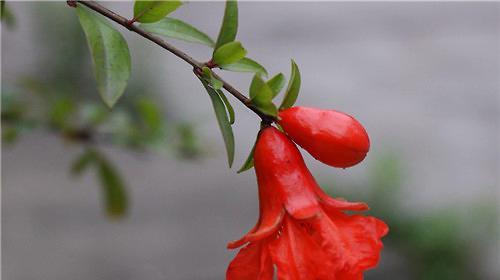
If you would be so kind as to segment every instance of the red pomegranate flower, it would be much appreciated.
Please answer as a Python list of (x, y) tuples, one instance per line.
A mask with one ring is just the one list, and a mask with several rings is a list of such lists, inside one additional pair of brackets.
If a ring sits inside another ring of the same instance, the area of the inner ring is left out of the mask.
[(233, 249), (245, 245), (230, 264), (226, 276), (226, 280), (272, 280), (275, 274), (274, 267), (277, 267), (278, 280), (346, 280), (363, 279), (363, 271), (373, 267), (378, 263), (380, 250), (383, 246), (380, 239), (389, 231), (385, 223), (375, 218), (358, 215), (347, 215), (342, 211), (351, 210), (357, 211), (369, 209), (363, 202), (348, 202), (344, 200), (331, 198), (322, 191), (307, 168), (300, 153), (293, 142), (275, 128), (269, 127), (261, 131), (255, 148), (254, 159), (259, 189), (260, 217), (255, 227), (239, 240), (229, 243), (227, 247)]
[(370, 147), (369, 137), (364, 128), (356, 119), (344, 113), (333, 110), (324, 110), (315, 108), (303, 107), (294, 107), (280, 111), (279, 116), (280, 118), (279, 123), (283, 128), (286, 133), (292, 140), (311, 154), (316, 159), (330, 166), (346, 168), (354, 165), (362, 161), (368, 152)]

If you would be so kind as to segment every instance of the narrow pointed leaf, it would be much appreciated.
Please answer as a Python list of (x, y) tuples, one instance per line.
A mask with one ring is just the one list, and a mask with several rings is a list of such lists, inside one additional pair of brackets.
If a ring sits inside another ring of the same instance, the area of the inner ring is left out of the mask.
[(217, 79), (213, 76), (211, 71), (210, 68), (206, 67), (203, 67), (202, 69), (203, 73), (203, 77), (209, 84), (213, 89), (218, 90), (222, 88), (223, 86), (223, 82)]
[(219, 90), (223, 87), (223, 83), (219, 80), (215, 78), (212, 75), (211, 78), (210, 83), (214, 89)]
[(131, 66), (131, 60), (128, 46), (123, 36), (112, 27), (111, 24), (96, 14), (79, 5), (76, 9), (79, 20), (85, 33), (92, 57), (95, 75), (99, 92), (103, 100), (108, 107), (112, 107), (121, 96), (125, 89), (130, 76)]
[(291, 74), (289, 82), (286, 91), (285, 96), (280, 107), (280, 109), (284, 109), (289, 108), (293, 106), (298, 96), (299, 90), (300, 90), (301, 80), (299, 69), (294, 60), (292, 60), (291, 63)]
[(81, 175), (93, 162), (95, 162), (96, 157), (94, 152), (92, 151), (94, 150), (86, 150), (85, 152), (75, 159), (71, 166), (71, 174), (75, 176)]
[(225, 108), (224, 103), (218, 93), (212, 88), (202, 79), (200, 80), (207, 91), (212, 103), (215, 113), (218, 124), (221, 131), (226, 148), (229, 166), (230, 167), (232, 166), (234, 159), (234, 137), (230, 122)]
[(276, 122), (275, 124), (278, 130), (284, 133), (285, 133), (284, 130), (280, 124)]
[(141, 120), (150, 132), (156, 132), (161, 130), (163, 121), (163, 116), (158, 104), (158, 103), (146, 98), (140, 98), (136, 103), (136, 108), (139, 116)]
[(253, 78), (251, 83), (249, 93), (250, 99), (254, 99), (264, 86), (265, 83), (260, 76), (256, 74)]
[(182, 2), (178, 0), (168, 0), (166, 1), (135, 1), (134, 6), (134, 19), (139, 22), (144, 23), (151, 23), (159, 21), (170, 13), (174, 11), (182, 5)]
[(219, 80), (215, 78), (212, 74), (211, 70), (207, 67), (203, 67), (202, 69), (203, 73), (202, 75), (205, 80), (210, 86), (211, 88), (215, 90), (220, 97), (224, 104), (227, 110), (230, 124), (234, 124), (235, 118), (234, 110), (232, 106), (225, 95), (220, 89), (223, 87), (223, 83)]
[(205, 66), (206, 67), (202, 67), (203, 77), (204, 78), (208, 81), (210, 81), (210, 80), (212, 76), (210, 68), (209, 68)]
[(15, 23), (16, 25), (16, 20), (9, 6), (7, 4), (6, 6), (6, 1), (2, 0), (1, 3), (1, 12), (0, 21), (8, 27), (14, 27)]
[(272, 102), (273, 96), (274, 94), (271, 88), (264, 82), (260, 76), (256, 74), (253, 79), (250, 88), (250, 96), (252, 104), (256, 106), (262, 111), (267, 114), (273, 116), (277, 116), (277, 110), (276, 106)]
[(259, 100), (255, 100), (254, 99), (253, 104), (258, 107), (260, 111), (261, 111), (267, 115), (275, 117), (278, 115), (278, 110), (276, 106), (271, 102), (260, 102)]
[(228, 111), (229, 121), (231, 125), (234, 124), (235, 120), (235, 115), (234, 110), (232, 106), (229, 102), (223, 91), (219, 90), (217, 90), (217, 92), (221, 98), (224, 103), (227, 110)]
[(153, 23), (149, 23), (141, 24), (140, 27), (146, 31), (163, 36), (167, 37), (181, 40), (194, 43), (198, 43), (213, 47), (215, 43), (209, 36), (201, 31), (190, 25), (178, 19), (167, 17), (157, 22)]
[(268, 81), (267, 80), (267, 85), (272, 89), (273, 93), (273, 98), (276, 97), (283, 88), (286, 82), (285, 76), (281, 73), (280, 73), (276, 75)]
[(118, 217), (122, 216), (126, 213), (128, 205), (128, 199), (124, 183), (120, 175), (112, 164), (100, 155), (99, 157), (98, 174), (101, 185), (103, 189), (104, 200), (107, 213), (113, 217)]
[(250, 72), (259, 74), (265, 76), (269, 75), (268, 74), (265, 68), (261, 65), (255, 61), (249, 58), (243, 58), (238, 61), (234, 63), (225, 65), (221, 67), (221, 69), (238, 72)]
[(0, 3), (0, 17), (3, 21), (3, 19), (5, 15), (6, 7), (5, 3), (7, 2), (2, 0)]
[(50, 122), (54, 125), (60, 128), (66, 128), (71, 125), (71, 118), (75, 111), (76, 105), (74, 99), (67, 97), (62, 97), (55, 100), (51, 105), (49, 115)]
[(225, 9), (223, 21), (219, 32), (217, 40), (215, 45), (214, 52), (221, 46), (227, 43), (234, 41), (236, 37), (238, 26), (238, 8), (236, 0), (227, 0), (225, 5)]
[(218, 48), (215, 52), (213, 56), (213, 61), (218, 65), (222, 67), (223, 66), (234, 63), (244, 58), (247, 52), (243, 47), (239, 41), (235, 41), (226, 44)]
[[(247, 170), (248, 170), (254, 166), (254, 156), (255, 146), (257, 142), (260, 132), (266, 125), (262, 123), (261, 122), (260, 130), (258, 134), (250, 152), (246, 160), (242, 166), (237, 172), (238, 174)], [(276, 125), (278, 125), (277, 122)]]
[(242, 166), (237, 172), (238, 174), (248, 170), (252, 168), (254, 165), (254, 158), (255, 142), (247, 158)]

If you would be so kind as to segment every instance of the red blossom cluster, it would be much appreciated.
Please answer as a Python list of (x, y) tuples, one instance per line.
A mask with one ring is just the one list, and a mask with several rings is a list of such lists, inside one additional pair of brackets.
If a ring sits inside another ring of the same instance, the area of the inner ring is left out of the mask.
[(276, 274), (279, 280), (352, 280), (363, 279), (363, 272), (377, 265), (380, 252), (383, 246), (381, 239), (388, 231), (387, 225), (377, 218), (360, 215), (349, 215), (343, 212), (368, 210), (368, 206), (362, 202), (349, 202), (342, 199), (331, 198), (321, 189), (306, 166), (302, 157), (294, 142), (300, 145), (318, 160), (334, 167), (349, 167), (362, 161), (369, 149), (369, 138), (363, 127), (352, 117), (337, 111), (298, 107), (280, 111), (280, 123), (286, 134), (271, 126), (262, 129), (259, 134), (254, 153), (254, 163), (258, 183), (260, 215), (257, 224), (241, 239), (229, 243), (227, 247), (233, 249), (245, 245), (229, 265), (226, 280), (273, 280)]

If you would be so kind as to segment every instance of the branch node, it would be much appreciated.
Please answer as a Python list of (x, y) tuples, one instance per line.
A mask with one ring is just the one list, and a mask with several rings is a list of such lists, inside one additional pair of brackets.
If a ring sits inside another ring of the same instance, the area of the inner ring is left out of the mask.
[(203, 73), (201, 68), (197, 67), (193, 67), (193, 72), (194, 72), (196, 76), (201, 77), (201, 76)]
[(75, 0), (69, 0), (67, 1), (66, 1), (68, 6), (75, 8), (77, 7), (77, 1)]
[(130, 20), (127, 20), (126, 25), (127, 29), (131, 30), (131, 28), (136, 21), (137, 20), (135, 17)]
[(209, 61), (204, 64), (207, 67), (211, 69), (218, 67), (218, 66), (211, 58)]

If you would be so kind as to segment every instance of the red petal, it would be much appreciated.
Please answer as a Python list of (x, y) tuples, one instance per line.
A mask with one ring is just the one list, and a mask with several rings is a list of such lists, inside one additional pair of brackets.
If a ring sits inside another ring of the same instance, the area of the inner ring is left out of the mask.
[(254, 233), (257, 229), (260, 223), (260, 221), (258, 221), (256, 225), (247, 233), (244, 236), (237, 240), (235, 240), (228, 242), (227, 247), (229, 249), (235, 249), (240, 247), (246, 243), (248, 242), (247, 237), (249, 234)]
[[(321, 210), (317, 198), (307, 185), (308, 183), (307, 176), (303, 173), (310, 171), (306, 171), (296, 172), (286, 177), (282, 177), (282, 187), (280, 189), (285, 208), (291, 216), (297, 219), (307, 219), (316, 216)], [(284, 179), (288, 182), (283, 183)]]
[(230, 249), (238, 248), (248, 242), (252, 242), (257, 241), (269, 236), (275, 232), (276, 232), (281, 223), (285, 213), (285, 211), (282, 205), (279, 194), (277, 192), (276, 188), (265, 181), (263, 182), (259, 182), (259, 212), (260, 210), (259, 220), (254, 228), (245, 235), (241, 239), (228, 243), (227, 247)]
[(363, 271), (376, 265), (379, 259), (379, 255), (382, 245), (380, 238), (387, 233), (387, 226), (381, 221), (372, 217), (366, 217), (358, 215), (350, 216), (338, 212), (330, 217), (324, 213), (316, 218), (303, 221), (299, 221), (287, 216), (282, 229), (278, 238), (270, 242), (269, 249), (273, 262), (278, 267), (278, 280), (300, 280), (304, 279), (327, 280), (363, 280)]
[(301, 280), (305, 279), (326, 280), (335, 280), (334, 269), (334, 263), (331, 262), (324, 253), (319, 245), (315, 243), (313, 239), (304, 226), (303, 228), (304, 223), (299, 222), (289, 217), (286, 217), (283, 229), (279, 238), (270, 242), (269, 249), (273, 263), (277, 266), (279, 280)]
[(261, 131), (256, 145), (254, 154), (256, 175), (258, 180), (259, 188), (271, 188), (277, 190), (286, 209), (294, 218), (301, 219), (306, 219), (314, 216), (321, 210), (317, 201), (317, 197), (309, 186), (312, 176), (307, 168), (301, 155), (294, 143), (283, 134), (273, 127), (269, 127)]
[(252, 243), (240, 250), (228, 267), (226, 274), (226, 280), (272, 280), (274, 271), (270, 256), (265, 241), (265, 243), (260, 242), (258, 243)]
[(239, 247), (243, 245), (248, 242), (253, 242), (258, 241), (267, 237), (276, 232), (281, 223), (285, 213), (284, 209), (282, 208), (280, 213), (276, 214), (277, 213), (266, 212), (265, 211), (261, 222), (260, 220), (257, 225), (244, 236), (238, 240), (233, 241), (228, 243), (227, 246), (228, 249), (234, 249)]
[(332, 198), (327, 194), (315, 183), (314, 189), (315, 193), (319, 198), (321, 202), (322, 206), (323, 206), (328, 210), (334, 210), (341, 211), (345, 210), (358, 211), (364, 211), (369, 209), (368, 205), (363, 202), (349, 202), (342, 198)]
[(316, 241), (331, 258), (335, 259), (339, 263), (344, 263), (338, 273), (342, 275), (358, 274), (369, 268), (376, 266), (379, 260), (381, 250), (383, 245), (380, 239), (388, 232), (388, 226), (382, 221), (373, 217), (367, 217), (360, 215), (347, 215), (337, 211), (333, 211), (322, 217), (317, 219), (311, 219), (310, 223), (313, 229)]
[(285, 210), (283, 208), (282, 210), (278, 216), (274, 215), (264, 216), (264, 218), (258, 229), (254, 232), (247, 235), (247, 238), (249, 242), (254, 242), (262, 239), (269, 236), (275, 232), (276, 232), (281, 223), (283, 218), (285, 214)]

